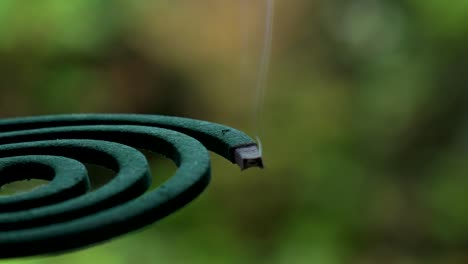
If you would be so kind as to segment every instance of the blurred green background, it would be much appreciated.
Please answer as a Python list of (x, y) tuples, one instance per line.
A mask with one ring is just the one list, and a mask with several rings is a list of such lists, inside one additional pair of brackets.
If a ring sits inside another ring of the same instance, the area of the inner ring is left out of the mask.
[[(260, 125), (267, 169), (242, 171), (219, 157), (213, 155), (213, 179), (206, 192), (184, 209), (143, 230), (91, 248), (64, 255), (0, 261), (1, 264), (28, 263), (276, 263), (358, 264), (468, 263), (468, 138), (468, 0), (410, 0), (277, 0), (272, 59), (261, 123), (252, 125), (255, 114), (255, 85), (264, 27), (265, 2), (241, 0), (147, 1), (52, 0), (32, 1), (0, 0), (0, 117), (79, 112), (123, 112), (180, 115), (223, 123), (255, 135)], [(159, 183), (176, 169), (168, 161), (153, 157), (155, 181)], [(17, 191), (18, 186), (3, 186), (3, 195)]]

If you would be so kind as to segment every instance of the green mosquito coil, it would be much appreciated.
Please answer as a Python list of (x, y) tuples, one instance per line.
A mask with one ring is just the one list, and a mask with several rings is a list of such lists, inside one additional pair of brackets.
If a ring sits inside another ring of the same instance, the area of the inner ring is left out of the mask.
[[(0, 258), (9, 258), (58, 253), (89, 246), (146, 226), (176, 211), (197, 197), (210, 182), (210, 161), (208, 150), (215, 152), (244, 169), (251, 167), (263, 167), (261, 155), (255, 141), (242, 132), (227, 126), (204, 121), (178, 117), (130, 114), (72, 114), (5, 119), (0, 120), (0, 186), (11, 182), (35, 178), (49, 180), (48, 184), (23, 193), (7, 196), (0, 196)], [(151, 176), (147, 160), (138, 148), (161, 154), (174, 161), (178, 168), (173, 176), (150, 192)], [(87, 171), (83, 163), (100, 165), (115, 171), (115, 177), (101, 188), (91, 191)]]

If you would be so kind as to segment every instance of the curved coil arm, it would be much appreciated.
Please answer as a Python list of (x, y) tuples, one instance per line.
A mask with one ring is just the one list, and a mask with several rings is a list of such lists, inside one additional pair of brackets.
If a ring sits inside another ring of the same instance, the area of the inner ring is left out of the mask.
[[(61, 252), (92, 245), (146, 226), (170, 214), (190, 202), (202, 192), (210, 181), (210, 160), (207, 149), (212, 151), (237, 164), (241, 169), (264, 166), (255, 141), (242, 132), (230, 127), (205, 121), (177, 117), (129, 114), (73, 114), (66, 115), (42, 116), (0, 120), (0, 185), (14, 181), (32, 178), (50, 180), (49, 184), (24, 193), (0, 197), (0, 258), (20, 257)], [(178, 168), (174, 175), (154, 190), (147, 192), (151, 182), (150, 172), (145, 156), (136, 149), (144, 149), (161, 154), (174, 161)], [(89, 179), (83, 163), (90, 163), (106, 167), (116, 172), (115, 177), (105, 185), (93, 191), (89, 191)]]

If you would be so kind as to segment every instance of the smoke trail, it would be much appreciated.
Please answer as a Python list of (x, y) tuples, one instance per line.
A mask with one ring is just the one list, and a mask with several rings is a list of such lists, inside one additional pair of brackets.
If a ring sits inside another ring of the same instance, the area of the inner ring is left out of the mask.
[(271, 57), (272, 42), (273, 36), (274, 7), (274, 0), (265, 0), (266, 2), (265, 29), (264, 34), (262, 51), (260, 61), (256, 86), (256, 90), (255, 117), (254, 121), (255, 127), (256, 135), (261, 155), (262, 149), (262, 145), (259, 137), (263, 134), (262, 128), (264, 103), (268, 76)]

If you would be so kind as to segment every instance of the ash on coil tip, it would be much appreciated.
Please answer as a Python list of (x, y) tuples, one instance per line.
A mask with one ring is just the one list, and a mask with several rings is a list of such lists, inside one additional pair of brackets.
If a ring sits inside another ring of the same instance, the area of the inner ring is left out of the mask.
[(252, 167), (256, 167), (263, 168), (263, 161), (261, 151), (258, 147), (257, 145), (251, 145), (247, 146), (243, 146), (239, 147), (234, 150), (235, 160), (235, 161), (239, 166), (242, 170), (244, 170)]

